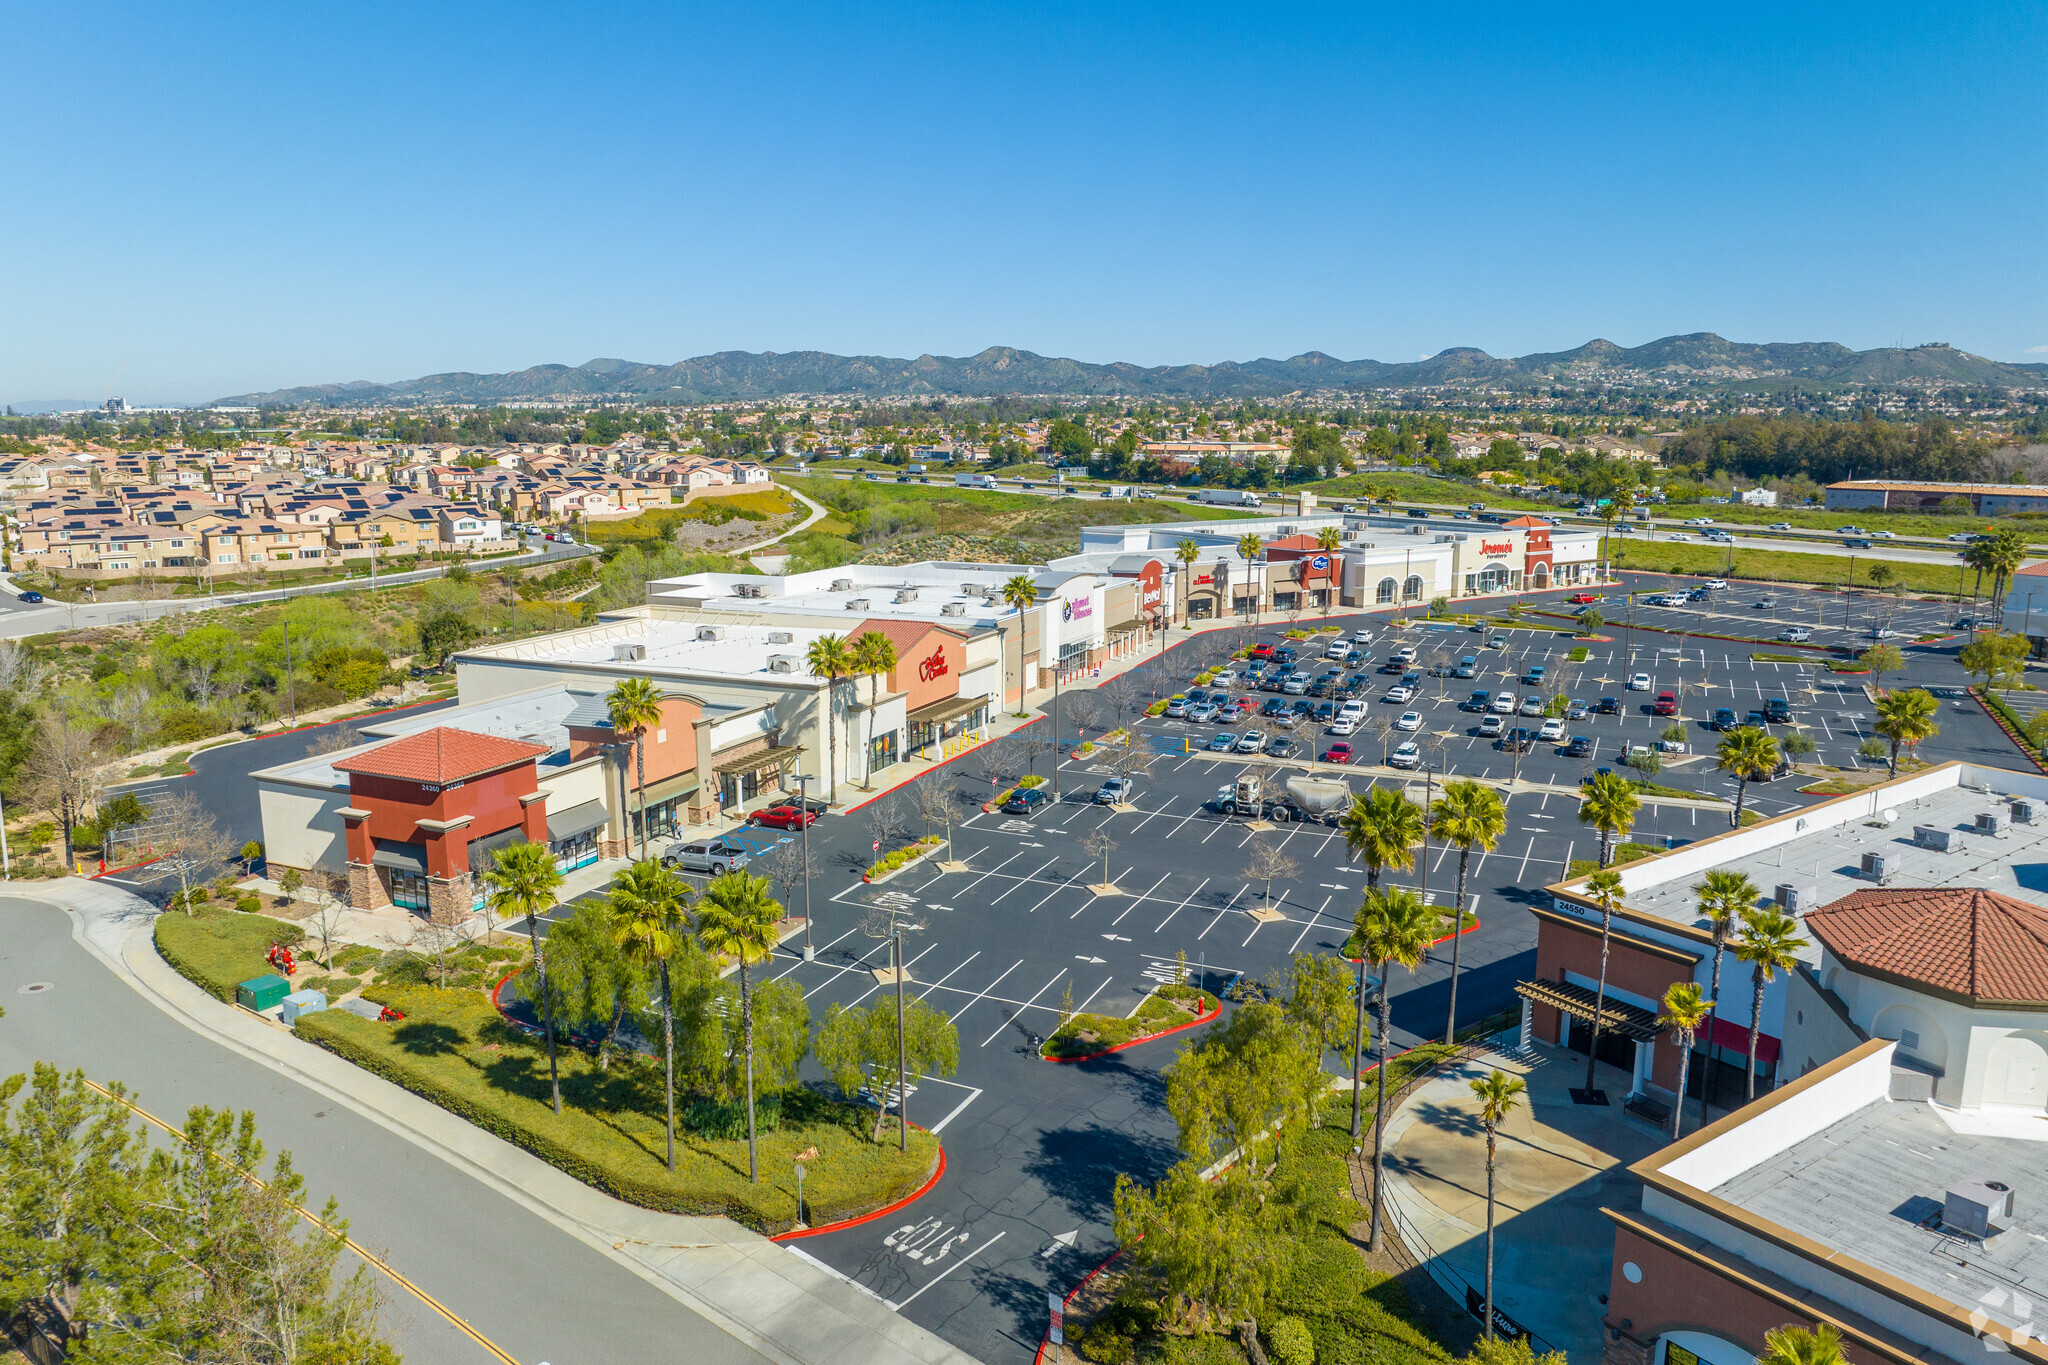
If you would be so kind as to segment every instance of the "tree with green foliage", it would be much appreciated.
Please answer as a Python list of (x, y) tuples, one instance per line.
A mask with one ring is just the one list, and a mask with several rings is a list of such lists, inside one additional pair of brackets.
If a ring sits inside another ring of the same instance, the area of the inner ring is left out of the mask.
[(437, 610), (424, 615), (418, 620), (417, 629), (420, 651), (434, 659), (436, 667), (444, 666), (450, 656), (477, 638), (478, 629), (470, 617), (451, 610)]
[(737, 961), (740, 984), (741, 1025), (743, 1036), (750, 1183), (759, 1183), (756, 1137), (755, 1088), (755, 1036), (748, 968), (769, 959), (776, 943), (775, 924), (783, 908), (769, 896), (769, 881), (734, 869), (711, 879), (698, 902), (697, 936), (708, 952)]
[[(1721, 978), (1724, 956), (1729, 939), (1736, 926), (1758, 907), (1759, 891), (1746, 873), (1722, 867), (1708, 871), (1701, 882), (1692, 887), (1699, 911), (1708, 924), (1712, 955), (1710, 986), (1709, 1053), (1711, 1057), (1718, 1026), (1718, 1003), (1721, 996)], [(1704, 1118), (1707, 1103), (1703, 1097), (1702, 1112)]]
[(1882, 679), (1885, 674), (1901, 671), (1905, 665), (1902, 653), (1896, 646), (1881, 641), (1865, 651), (1859, 658), (1859, 664), (1874, 675), (1878, 686), (1882, 688)]
[(1319, 1042), (1313, 1030), (1287, 1014), (1282, 1005), (1256, 1000), (1244, 1004), (1210, 1027), (1166, 1068), (1166, 1107), (1179, 1126), (1181, 1150), (1205, 1165), (1230, 1152), (1257, 1171), (1266, 1154), (1308, 1125), (1323, 1085)]
[(1339, 824), (1349, 854), (1365, 866), (1368, 891), (1378, 885), (1383, 869), (1409, 870), (1415, 865), (1415, 847), (1425, 835), (1424, 811), (1401, 788), (1374, 786), (1364, 793), (1354, 795)]
[[(601, 1030), (596, 1056), (600, 1072), (606, 1071), (617, 1049), (619, 1032), (636, 1002), (639, 981), (633, 966), (623, 955), (616, 935), (618, 924), (611, 899), (574, 901), (574, 914), (551, 925), (547, 948), (549, 960), (548, 982), (558, 1020), (566, 1028)], [(634, 864), (627, 872), (647, 864)]]
[(1449, 914), (1453, 946), (1445, 1039), (1446, 1044), (1454, 1044), (1456, 1029), (1456, 1000), (1466, 904), (1466, 889), (1471, 853), (1476, 848), (1490, 852), (1505, 831), (1506, 808), (1498, 792), (1468, 778), (1448, 781), (1431, 814), (1430, 833), (1441, 841), (1460, 847), (1456, 897)]
[(854, 670), (853, 654), (844, 637), (828, 633), (811, 642), (806, 651), (806, 668), (812, 675), (825, 680), (824, 706), (827, 735), (825, 801), (832, 803), (836, 790), (836, 760), (838, 753), (836, 738), (837, 687), (840, 679), (851, 676)]
[(1610, 952), (1612, 915), (1622, 902), (1624, 888), (1621, 876), (1616, 870), (1604, 868), (1593, 873), (1585, 883), (1585, 893), (1601, 910), (1600, 960), (1593, 1014), (1591, 1021), (1586, 1076), (1583, 1088), (1588, 1092), (1593, 1091), (1596, 1075), (1597, 1051), (1601, 1028)]
[[(1389, 1063), (1391, 982), (1387, 978), (1391, 965), (1399, 964), (1413, 976), (1441, 931), (1442, 917), (1411, 890), (1397, 887), (1369, 889), (1354, 923), (1362, 963), (1372, 962), (1381, 981), (1377, 992), (1378, 1088), (1373, 1139), (1373, 1207), (1368, 1249), (1378, 1250), (1383, 1205), (1380, 1184), (1387, 1101), (1387, 1079)], [(1358, 1083), (1363, 1047), (1363, 1015), (1365, 990), (1361, 979), (1353, 1056), (1354, 1099), (1350, 1134), (1355, 1140), (1361, 1135), (1361, 1087)]]
[(947, 1078), (956, 1072), (959, 1054), (958, 1031), (945, 1012), (914, 996), (905, 1001), (902, 1023), (902, 1067), (899, 1071), (898, 1023), (893, 1005), (882, 1000), (869, 1007), (833, 1005), (826, 1012), (813, 1049), (818, 1062), (847, 1100), (857, 1100), (864, 1088), (873, 1095), (877, 1113), (870, 1140), (880, 1144), (888, 1112), (880, 1084), (869, 1078), (893, 1074), (899, 1095), (929, 1074)]
[(645, 775), (644, 754), (647, 732), (661, 724), (663, 717), (663, 698), (660, 686), (644, 675), (620, 679), (606, 696), (607, 718), (615, 734), (633, 744), (636, 767), (636, 794), (638, 798), (640, 859), (647, 859), (648, 821), (645, 809)]
[(1235, 1163), (1215, 1181), (1203, 1180), (1198, 1158), (1178, 1163), (1149, 1191), (1123, 1172), (1117, 1174), (1113, 1195), (1115, 1236), (1131, 1262), (1156, 1275), (1166, 1292), (1190, 1300), (1198, 1314), (1225, 1322), (1253, 1322), (1299, 1260), (1299, 1242), (1310, 1223), (1299, 1202), (1270, 1196), (1268, 1185), (1249, 1172), (1244, 1162)]
[(1340, 957), (1304, 952), (1291, 955), (1285, 968), (1269, 977), (1267, 987), (1281, 999), (1282, 1009), (1290, 1020), (1308, 1029), (1321, 1045), (1316, 1058), (1320, 1067), (1322, 1051), (1341, 1052), (1339, 1040), (1353, 1012), (1350, 975)]
[(621, 964), (656, 982), (657, 1011), (661, 1016), (667, 1164), (671, 1174), (675, 1169), (674, 1134), (675, 1049), (673, 1002), (668, 962), (676, 953), (686, 927), (689, 886), (665, 865), (644, 859), (625, 869), (615, 880), (607, 898), (610, 935)]
[(2014, 633), (1988, 632), (1979, 635), (1959, 650), (1958, 661), (1965, 672), (1980, 676), (1984, 686), (1994, 686), (2002, 682), (2015, 682), (2022, 678), (2031, 647), (2026, 637)]
[(530, 971), (534, 988), (541, 1003), (549, 1062), (552, 1108), (558, 1116), (562, 1111), (551, 991), (548, 986), (546, 963), (537, 932), (538, 918), (555, 905), (563, 877), (550, 850), (543, 844), (523, 840), (496, 850), (483, 876), (488, 891), (487, 900), (493, 912), (505, 921), (525, 917), (532, 956)]
[(1765, 1350), (1757, 1359), (1757, 1365), (1848, 1365), (1848, 1358), (1842, 1344), (1842, 1333), (1831, 1323), (1821, 1322), (1811, 1331), (1796, 1325), (1786, 1325), (1768, 1330), (1765, 1335)]
[(1495, 1068), (1487, 1077), (1472, 1079), (1469, 1088), (1479, 1103), (1486, 1144), (1487, 1198), (1486, 1247), (1484, 1265), (1484, 1332), (1489, 1341), (1495, 1337), (1494, 1308), (1494, 1260), (1497, 1142), (1498, 1128), (1517, 1107), (1526, 1088), (1524, 1082)]
[(1738, 828), (1741, 824), (1749, 782), (1768, 777), (1775, 772), (1782, 760), (1777, 739), (1759, 726), (1743, 726), (1727, 734), (1716, 748), (1716, 768), (1734, 776), (1738, 784), (1738, 796), (1731, 819)]
[(872, 790), (874, 722), (878, 704), (879, 687), (885, 676), (893, 673), (899, 662), (896, 646), (889, 636), (879, 631), (865, 631), (852, 641), (852, 653), (856, 672), (866, 675), (870, 684), (870, 703), (868, 709), (868, 741), (864, 766), (863, 790)]
[(1940, 704), (1932, 694), (1922, 689), (1893, 690), (1878, 699), (1872, 728), (1888, 745), (1889, 776), (1896, 777), (1900, 750), (1910, 751), (1939, 733), (1939, 726), (1935, 719)]
[(1666, 991), (1658, 1024), (1671, 1032), (1680, 1061), (1672, 1119), (1672, 1140), (1676, 1141), (1681, 1135), (1683, 1115), (1693, 1043), (1702, 1023), (1710, 1021), (1714, 1002), (1706, 997), (1695, 981), (1674, 982)]
[[(1189, 594), (1189, 588), (1191, 584), (1192, 566), (1199, 557), (1201, 548), (1190, 538), (1184, 538), (1175, 545), (1174, 556), (1182, 567), (1183, 585), (1182, 592), (1184, 600)], [(1192, 617), (1184, 620), (1184, 629), (1192, 631)]]
[(1737, 960), (1750, 964), (1753, 974), (1752, 1020), (1747, 1053), (1747, 1097), (1754, 1100), (1757, 1053), (1765, 988), (1779, 972), (1789, 972), (1796, 964), (1796, 952), (1807, 946), (1807, 940), (1799, 934), (1797, 920), (1776, 910), (1764, 908), (1751, 911), (1733, 947)]

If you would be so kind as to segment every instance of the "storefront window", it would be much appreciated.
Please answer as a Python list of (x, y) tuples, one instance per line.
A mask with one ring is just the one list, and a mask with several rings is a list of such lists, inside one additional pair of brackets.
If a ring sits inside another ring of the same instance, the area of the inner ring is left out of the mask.
[(1288, 592), (1290, 593), (1276, 593), (1274, 599), (1274, 609), (1280, 611), (1286, 611), (1295, 609), (1299, 603), (1299, 593)]
[(595, 830), (591, 832), (554, 842), (551, 847), (559, 871), (568, 872), (595, 862), (598, 858), (597, 837)]
[(391, 900), (394, 905), (404, 909), (425, 910), (429, 908), (427, 885), (424, 875), (392, 869), (389, 874)]
[(874, 738), (869, 747), (869, 772), (878, 772), (894, 766), (898, 761), (898, 732), (891, 730)]

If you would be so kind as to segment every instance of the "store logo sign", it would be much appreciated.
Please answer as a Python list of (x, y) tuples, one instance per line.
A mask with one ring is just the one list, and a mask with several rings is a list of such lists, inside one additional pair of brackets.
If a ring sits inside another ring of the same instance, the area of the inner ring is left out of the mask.
[(1482, 540), (1481, 545), (1481, 550), (1483, 554), (1491, 556), (1503, 556), (1512, 552), (1513, 546), (1512, 542), (1490, 542)]
[(921, 681), (929, 682), (947, 675), (949, 668), (945, 657), (943, 645), (922, 661), (918, 664), (918, 675)]
[(1092, 598), (1069, 599), (1064, 602), (1062, 615), (1064, 621), (1070, 622), (1079, 619), (1084, 619), (1092, 616)]

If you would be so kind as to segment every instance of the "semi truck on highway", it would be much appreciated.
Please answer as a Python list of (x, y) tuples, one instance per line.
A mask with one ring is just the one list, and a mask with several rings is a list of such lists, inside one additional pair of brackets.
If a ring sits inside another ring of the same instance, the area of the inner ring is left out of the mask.
[(977, 472), (959, 472), (954, 475), (955, 484), (960, 487), (993, 490), (998, 487), (998, 480), (992, 474)]
[(1262, 504), (1260, 495), (1252, 490), (1234, 489), (1211, 489), (1203, 488), (1192, 493), (1189, 500), (1200, 503), (1256, 507)]

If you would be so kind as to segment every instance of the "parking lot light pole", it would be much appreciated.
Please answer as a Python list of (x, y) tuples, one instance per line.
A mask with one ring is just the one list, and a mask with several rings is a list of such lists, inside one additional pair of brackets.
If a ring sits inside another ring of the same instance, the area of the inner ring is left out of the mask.
[(812, 938), (812, 912), (810, 892), (811, 870), (808, 854), (808, 827), (815, 817), (809, 806), (808, 787), (812, 775), (800, 773), (794, 778), (798, 782), (800, 799), (799, 810), (801, 844), (800, 849), (804, 878), (805, 938), (803, 957), (805, 961), (814, 961), (815, 953)]

